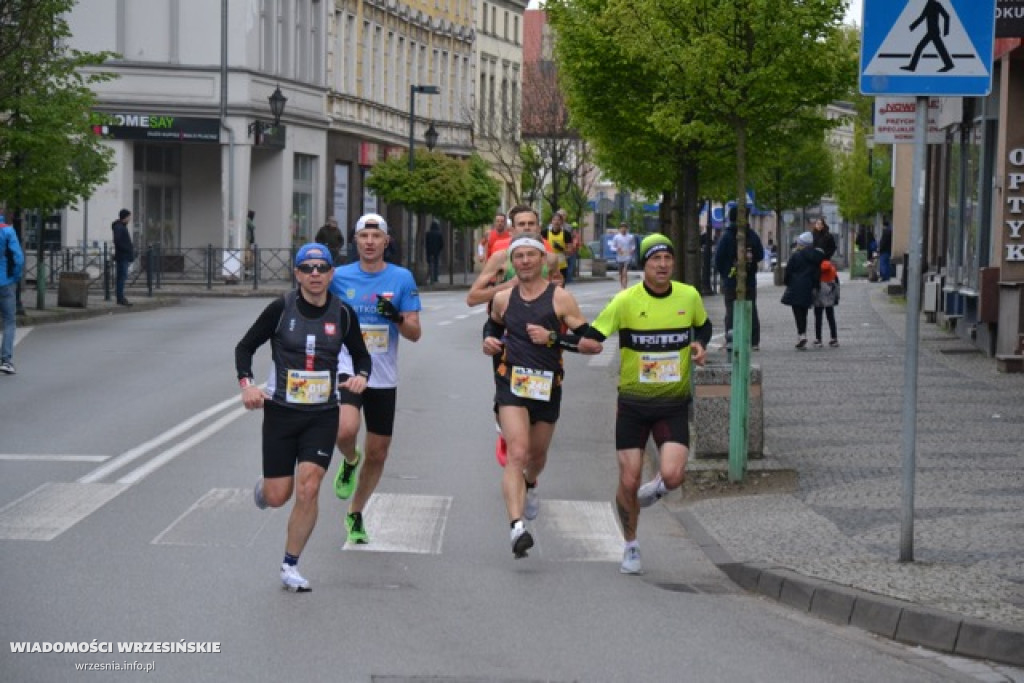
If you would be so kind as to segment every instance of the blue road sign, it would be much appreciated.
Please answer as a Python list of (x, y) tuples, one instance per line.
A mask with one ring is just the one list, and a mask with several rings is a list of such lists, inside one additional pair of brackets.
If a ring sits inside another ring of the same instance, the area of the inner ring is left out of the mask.
[(860, 68), (860, 91), (866, 95), (979, 96), (988, 94), (991, 88), (995, 22), (995, 0), (864, 0)]

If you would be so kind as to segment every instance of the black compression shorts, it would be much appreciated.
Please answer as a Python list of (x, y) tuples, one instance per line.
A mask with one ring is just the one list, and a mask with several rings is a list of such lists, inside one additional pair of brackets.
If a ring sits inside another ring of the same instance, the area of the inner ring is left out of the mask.
[(325, 470), (329, 468), (334, 449), (338, 426), (338, 410), (336, 406), (321, 410), (297, 410), (266, 401), (264, 405), (264, 418), (262, 430), (263, 452), (263, 473), (265, 478), (293, 477), (297, 463), (309, 461), (317, 464)]

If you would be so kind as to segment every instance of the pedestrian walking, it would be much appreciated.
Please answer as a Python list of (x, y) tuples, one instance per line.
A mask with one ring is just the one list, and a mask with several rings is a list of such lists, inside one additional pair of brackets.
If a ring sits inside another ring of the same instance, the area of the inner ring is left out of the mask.
[(24, 263), (24, 254), (13, 226), (6, 222), (4, 215), (0, 214), (0, 318), (3, 326), (2, 339), (0, 346), (0, 373), (10, 375), (17, 374), (13, 361), (13, 353), (16, 331), (16, 289), (23, 273)]
[(839, 304), (840, 286), (836, 269), (833, 263), (828, 259), (821, 261), (820, 270), (820, 280), (814, 303), (815, 329), (815, 337), (814, 346), (820, 349), (823, 345), (822, 338), (823, 316), (827, 319), (831, 336), (829, 343), (829, 347), (839, 347), (837, 326), (834, 307)]
[[(641, 574), (643, 570), (637, 535), (640, 508), (647, 507), (683, 484), (689, 451), (688, 411), (691, 398), (691, 362), (703, 366), (713, 327), (697, 288), (671, 280), (675, 264), (674, 245), (668, 237), (654, 233), (643, 240), (640, 247), (640, 264), (643, 271), (643, 281), (619, 292), (594, 320), (593, 327), (600, 341), (618, 332), (620, 358), (615, 431), (615, 445), (619, 467), (619, 478), (615, 501), (624, 541), (623, 559), (619, 570), (625, 574)], [(648, 482), (641, 485), (645, 446), (652, 435), (658, 450), (658, 473)]]
[(111, 228), (113, 233), (114, 251), (114, 257), (116, 272), (115, 289), (117, 305), (130, 306), (134, 305), (125, 298), (125, 287), (130, 265), (134, 259), (134, 248), (128, 225), (131, 212), (123, 208), (119, 213), (119, 218), (112, 223)]
[[(254, 487), (254, 502), (261, 509), (284, 506), (295, 492), (295, 502), (288, 522), (284, 558), (279, 572), (283, 586), (290, 591), (305, 592), (311, 590), (309, 582), (298, 572), (299, 559), (317, 521), (320, 485), (330, 465), (338, 426), (337, 390), (358, 395), (364, 390), (372, 367), (355, 311), (328, 290), (333, 270), (331, 255), (323, 245), (312, 243), (301, 246), (294, 259), (294, 275), (299, 287), (269, 304), (235, 347), (235, 362), (243, 403), (248, 410), (264, 409), (262, 448), (263, 474)], [(256, 350), (270, 340), (272, 367), (265, 394), (253, 379), (252, 361)], [(338, 354), (343, 348), (352, 356), (354, 371), (341, 378), (338, 374)]]
[(878, 244), (879, 266), (879, 279), (884, 282), (888, 282), (893, 274), (891, 264), (892, 242), (892, 228), (888, 219), (884, 219), (881, 236)]
[(441, 232), (440, 224), (436, 219), (432, 221), (430, 228), (425, 236), (425, 248), (428, 261), (430, 280), (431, 284), (439, 282), (439, 266), (440, 256), (444, 248), (444, 238)]
[[(719, 240), (715, 256), (715, 265), (721, 279), (721, 288), (724, 296), (725, 310), (726, 350), (732, 352), (733, 311), (737, 295), (738, 231), (736, 206), (731, 206), (728, 215), (728, 226)], [(765, 258), (765, 250), (756, 232), (748, 225), (745, 230), (746, 264), (745, 280), (746, 286), (746, 300), (751, 302), (752, 310), (752, 323), (750, 343), (753, 350), (758, 350), (760, 342), (760, 322), (757, 307), (757, 276), (758, 264)]]
[[(594, 340), (578, 338), (590, 331), (575, 299), (569, 291), (555, 284), (542, 272), (546, 254), (545, 244), (534, 234), (521, 234), (510, 243), (509, 250), (516, 272), (515, 286), (501, 291), (494, 296), (488, 321), (484, 329), (483, 352), (499, 358), (495, 371), (495, 412), (507, 445), (507, 458), (503, 469), (502, 490), (509, 522), (513, 556), (518, 559), (526, 556), (534, 541), (524, 521), (537, 519), (540, 505), (536, 487), (547, 461), (549, 447), (560, 412), (563, 373), (562, 354), (564, 345), (585, 353), (597, 353), (602, 348)], [(576, 335), (570, 341), (560, 333), (564, 325)]]
[[(421, 306), (418, 290), (410, 270), (383, 260), (390, 238), (388, 224), (382, 216), (369, 212), (358, 219), (354, 232), (359, 259), (336, 270), (330, 284), (330, 291), (350, 305), (358, 317), (371, 359), (373, 371), (366, 390), (360, 393), (340, 389), (340, 421), (336, 424), (337, 445), (343, 456), (334, 482), (336, 495), (343, 500), (351, 499), (345, 519), (348, 544), (366, 544), (370, 542), (363, 516), (363, 512), (381, 477), (392, 441), (397, 400), (399, 337), (415, 343), (422, 334), (419, 313)], [(338, 370), (343, 381), (358, 371), (353, 354), (343, 347), (338, 358)], [(356, 445), (361, 421), (360, 410), (367, 426), (363, 450)]]
[(344, 244), (344, 238), (339, 228), (337, 220), (333, 217), (329, 217), (327, 221), (318, 231), (314, 239), (315, 242), (325, 245), (330, 252), (335, 266), (339, 266), (343, 263), (342, 254), (342, 248)]
[(807, 322), (808, 312), (814, 304), (820, 281), (820, 265), (824, 258), (823, 253), (813, 246), (813, 234), (808, 231), (799, 235), (796, 241), (796, 246), (787, 263), (784, 276), (785, 289), (781, 302), (792, 308), (798, 336), (796, 348), (804, 351), (807, 346)]

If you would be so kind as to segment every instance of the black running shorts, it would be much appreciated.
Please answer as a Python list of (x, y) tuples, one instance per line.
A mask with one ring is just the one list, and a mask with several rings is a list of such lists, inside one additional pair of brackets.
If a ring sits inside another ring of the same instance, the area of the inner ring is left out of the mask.
[(512, 393), (509, 382), (498, 375), (495, 379), (496, 390), (495, 395), (495, 414), (500, 406), (517, 406), (527, 408), (530, 425), (537, 422), (556, 423), (560, 414), (560, 404), (562, 392), (560, 385), (552, 388), (550, 401), (543, 401), (521, 397)]
[(652, 435), (658, 448), (666, 442), (675, 442), (689, 447), (689, 399), (683, 402), (666, 404), (639, 403), (635, 401), (625, 400), (620, 397), (617, 404), (616, 425), (616, 450), (644, 449), (648, 439)]
[(338, 429), (338, 409), (335, 405), (322, 410), (299, 410), (281, 406), (267, 400), (264, 404), (264, 418), (262, 431), (263, 443), (263, 473), (265, 478), (293, 477), (297, 463), (306, 461), (315, 463), (326, 471), (329, 467), (333, 453)]
[[(339, 403), (347, 405), (351, 405), (361, 408), (366, 425), (367, 431), (380, 436), (392, 437), (397, 400), (397, 388), (366, 388), (362, 394), (355, 394), (339, 386)], [(339, 376), (339, 384), (347, 380), (350, 376), (342, 372)]]

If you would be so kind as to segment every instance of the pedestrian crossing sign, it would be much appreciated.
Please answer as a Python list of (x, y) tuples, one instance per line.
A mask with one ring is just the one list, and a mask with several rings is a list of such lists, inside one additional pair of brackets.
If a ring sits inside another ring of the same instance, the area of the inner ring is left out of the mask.
[(986, 96), (991, 88), (995, 22), (995, 0), (864, 0), (862, 26), (860, 91), (867, 95), (965, 96)]

